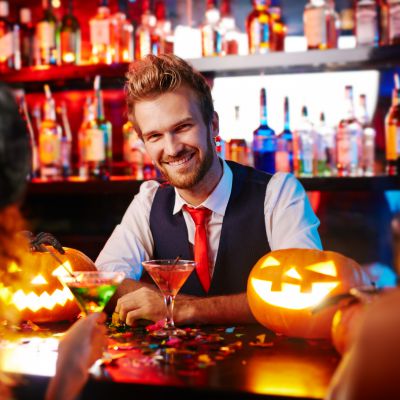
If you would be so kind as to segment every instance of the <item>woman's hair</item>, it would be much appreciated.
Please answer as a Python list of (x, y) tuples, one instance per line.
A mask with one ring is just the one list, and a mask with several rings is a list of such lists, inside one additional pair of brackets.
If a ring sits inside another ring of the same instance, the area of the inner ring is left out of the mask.
[(214, 111), (210, 87), (204, 77), (189, 64), (182, 59), (174, 55), (168, 54), (163, 54), (158, 56), (148, 55), (143, 59), (132, 63), (126, 76), (127, 80), (125, 86), (129, 116), (133, 120), (135, 103), (144, 100), (151, 99), (161, 94), (173, 91), (183, 86), (187, 87), (193, 92), (197, 99), (204, 122), (208, 126), (212, 119)]

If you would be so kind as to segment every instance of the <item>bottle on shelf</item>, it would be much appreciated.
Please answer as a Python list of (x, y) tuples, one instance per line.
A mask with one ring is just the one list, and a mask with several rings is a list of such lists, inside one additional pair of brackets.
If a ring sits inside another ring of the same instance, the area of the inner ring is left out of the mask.
[(87, 169), (88, 163), (86, 162), (87, 158), (86, 154), (88, 147), (86, 140), (86, 131), (90, 129), (92, 122), (95, 118), (94, 102), (92, 96), (87, 96), (85, 102), (83, 112), (83, 118), (82, 122), (78, 131), (78, 135), (77, 139), (78, 143), (78, 165), (77, 163), (78, 171), (78, 176), (82, 178), (88, 178), (89, 174)]
[(139, 180), (143, 180), (144, 176), (143, 176), (145, 153), (144, 143), (139, 137), (131, 121), (127, 121), (123, 126), (122, 130), (123, 136), (123, 155), (124, 161), (129, 164), (129, 175), (133, 176), (133, 178)]
[(361, 175), (362, 134), (362, 129), (361, 125), (355, 116), (353, 97), (353, 87), (349, 85), (345, 87), (345, 107), (346, 109), (344, 117), (339, 123), (336, 136), (337, 166), (337, 172), (339, 176), (356, 176)]
[(267, 0), (252, 0), (253, 8), (252, 10), (246, 19), (246, 30), (248, 37), (248, 46), (250, 54), (265, 54), (270, 51), (271, 21), (271, 16), (268, 10)]
[(60, 34), (58, 21), (54, 13), (51, 0), (42, 0), (43, 10), (43, 17), (37, 24), (35, 38), (37, 42), (38, 50), (36, 65), (56, 65), (60, 63)]
[(371, 120), (367, 110), (366, 95), (362, 93), (359, 98), (359, 111), (358, 120), (360, 121), (362, 129), (362, 150), (361, 165), (363, 172), (364, 176), (373, 176), (375, 171), (375, 142), (376, 132), (371, 123)]
[(276, 136), (274, 130), (268, 126), (267, 109), (267, 98), (266, 89), (262, 88), (260, 91), (260, 126), (254, 131), (253, 138), (253, 146), (254, 168), (270, 173), (275, 173), (276, 169), (275, 163), (276, 143)]
[(167, 13), (166, 9), (165, 0), (157, 0), (155, 7), (156, 25), (155, 30), (156, 34), (159, 38), (159, 52), (162, 53), (173, 54), (174, 50), (174, 37), (172, 28), (172, 24), (171, 20), (167, 18)]
[[(379, 45), (381, 46), (390, 45), (389, 34), (389, 0), (378, 0), (377, 13), (378, 11), (378, 18), (379, 40)], [(400, 7), (399, 10), (400, 12)]]
[(158, 55), (159, 51), (159, 38), (155, 31), (157, 20), (150, 7), (150, 0), (142, 0), (142, 8), (141, 21), (135, 32), (135, 59), (141, 59), (147, 55), (150, 54)]
[(81, 62), (81, 32), (80, 25), (78, 21), (73, 12), (73, 0), (68, 0), (68, 5), (67, 10), (63, 17), (61, 22), (60, 35), (61, 64), (72, 64), (79, 65)]
[(127, 17), (127, 0), (118, 0), (118, 11), (110, 17), (110, 38), (111, 46), (112, 62), (118, 63), (123, 62), (131, 62), (134, 58), (134, 29), (132, 24)]
[(308, 49), (318, 49), (322, 50), (330, 48), (337, 48), (338, 30), (338, 18), (334, 8), (334, 1), (316, 0), (309, 0), (304, 9), (303, 18), (304, 28), (304, 32), (307, 42)]
[(35, 43), (35, 28), (32, 22), (32, 16), (30, 8), (20, 8), (20, 37), (19, 39), (20, 45), (21, 61), (22, 67), (33, 66), (35, 62), (35, 54), (36, 50)]
[(282, 12), (279, 0), (272, 0), (269, 10), (271, 17), (271, 25), (270, 48), (271, 51), (284, 51), (284, 45), (286, 34), (287, 29), (282, 19)]
[(14, 37), (13, 28), (13, 24), (9, 20), (9, 5), (8, 1), (0, 1), (0, 72), (6, 72), (14, 68), (14, 52), (13, 35)]
[(83, 134), (84, 138), (83, 142), (85, 147), (86, 148), (80, 152), (85, 155), (83, 161), (84, 168), (89, 178), (106, 179), (109, 177), (112, 159), (112, 127), (110, 122), (105, 118), (102, 92), (100, 88), (100, 76), (96, 75), (94, 82), (94, 109), (93, 118), (87, 121), (86, 128)]
[(395, 87), (393, 90), (392, 99), (392, 103), (388, 113), (385, 119), (385, 130), (386, 152), (386, 171), (388, 175), (397, 175), (399, 172), (400, 146), (400, 90), (398, 82), (398, 76), (395, 74)]
[(72, 153), (72, 135), (68, 116), (67, 109), (65, 102), (62, 103), (58, 110), (62, 124), (61, 150), (61, 172), (63, 178), (68, 178), (72, 173), (72, 169), (71, 165), (72, 161), (71, 159)]
[(293, 155), (293, 134), (290, 128), (290, 119), (289, 98), (286, 96), (284, 99), (284, 128), (280, 135), (277, 138), (277, 147), (275, 159), (276, 163), (276, 170), (283, 172), (294, 172)]
[(296, 172), (298, 176), (306, 177), (310, 177), (314, 175), (314, 155), (315, 133), (313, 125), (309, 119), (308, 114), (308, 110), (306, 106), (302, 106), (302, 117), (299, 125), (296, 130), (295, 134), (297, 143), (296, 147), (297, 153), (295, 156), (297, 159), (297, 163), (298, 169)]
[(325, 117), (325, 113), (321, 111), (320, 116), (319, 123), (316, 128), (315, 149), (315, 171), (316, 175), (321, 176), (330, 176), (336, 174), (335, 145), (335, 131), (333, 127), (329, 126), (326, 122)]
[(376, 1), (374, 0), (359, 0), (356, 4), (355, 16), (356, 24), (355, 23), (356, 31), (356, 38), (357, 46), (378, 46), (379, 41), (378, 15)]
[(216, 4), (216, 0), (206, 0), (206, 5), (205, 18), (201, 27), (202, 57), (216, 56), (221, 55), (222, 51), (222, 37), (220, 29), (220, 12)]
[(387, 36), (389, 44), (393, 45), (400, 44), (400, 0), (387, 0), (387, 25), (388, 23), (387, 29), (388, 33)]
[(43, 110), (43, 118), (40, 125), (39, 132), (39, 149), (40, 171), (41, 178), (52, 180), (61, 178), (61, 151), (62, 129), (58, 123), (56, 117), (56, 108), (54, 99), (51, 93), (50, 88), (47, 84), (44, 85), (45, 95), (45, 100)]
[(96, 15), (89, 20), (90, 33), (91, 53), (90, 62), (93, 64), (111, 64), (112, 61), (110, 33), (110, 10), (108, 6), (108, 0), (99, 0), (99, 4)]
[(220, 8), (221, 16), (218, 29), (221, 35), (221, 55), (235, 55), (239, 54), (239, 35), (240, 33), (236, 25), (234, 17), (231, 11), (231, 0), (222, 0)]

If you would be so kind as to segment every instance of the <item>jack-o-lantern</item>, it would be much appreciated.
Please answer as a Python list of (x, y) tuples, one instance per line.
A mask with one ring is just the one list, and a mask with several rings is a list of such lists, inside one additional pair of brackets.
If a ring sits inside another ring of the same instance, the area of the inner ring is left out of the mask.
[(42, 243), (37, 246), (32, 246), (31, 251), (27, 251), (20, 261), (18, 265), (14, 264), (11, 268), (16, 275), (11, 286), (0, 286), (0, 299), (5, 307), (5, 314), (21, 321), (28, 320), (40, 323), (75, 319), (79, 313), (79, 309), (70, 290), (61, 284), (57, 276), (64, 275), (72, 271), (96, 270), (93, 261), (80, 251), (71, 248), (56, 246), (64, 253), (60, 253), (55, 247)]
[(274, 332), (292, 337), (311, 338), (330, 338), (333, 314), (337, 310), (336, 306), (327, 308), (315, 313), (312, 312), (313, 308), (323, 300), (330, 296), (348, 292), (350, 288), (362, 286), (369, 283), (360, 266), (355, 261), (335, 252), (309, 249), (286, 249), (271, 252), (261, 258), (253, 268), (248, 278), (247, 295), (249, 306), (255, 318), (263, 325)]

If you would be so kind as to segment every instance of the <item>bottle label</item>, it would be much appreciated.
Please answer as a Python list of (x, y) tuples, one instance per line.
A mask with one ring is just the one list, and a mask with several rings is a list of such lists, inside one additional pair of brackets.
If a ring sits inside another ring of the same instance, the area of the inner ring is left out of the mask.
[(248, 34), (250, 38), (251, 45), (251, 49), (249, 49), (251, 53), (265, 53), (269, 51), (270, 28), (268, 23), (261, 22), (255, 18), (250, 24)]
[(151, 37), (149, 32), (145, 30), (140, 30), (142, 31), (137, 32), (137, 38), (138, 54), (138, 58), (142, 58), (148, 54), (151, 54), (152, 52)]
[(85, 135), (85, 149), (86, 147), (85, 155), (85, 161), (100, 162), (105, 161), (105, 149), (104, 132), (99, 129), (87, 129)]
[(304, 17), (304, 31), (307, 41), (308, 47), (313, 48), (320, 46), (322, 44), (326, 44), (326, 35), (327, 37), (326, 26), (325, 11), (322, 7), (320, 8), (310, 9), (305, 12)]
[(39, 46), (39, 48), (53, 48), (56, 46), (55, 39), (55, 24), (44, 21), (37, 23), (37, 35)]
[(8, 32), (8, 33), (1, 37), (0, 38), (0, 58), (1, 60), (5, 60), (12, 56), (13, 52), (13, 36), (12, 32)]
[(377, 14), (376, 10), (368, 9), (359, 9), (356, 14), (356, 39), (358, 44), (365, 45), (374, 45), (377, 38)]
[(400, 39), (400, 5), (399, 3), (397, 4), (390, 5), (389, 18), (389, 38), (390, 42), (391, 42), (396, 39)]
[(91, 43), (93, 46), (98, 45), (106, 45), (110, 44), (110, 36), (109, 23), (108, 19), (103, 19), (105, 20), (91, 20), (90, 23), (90, 39)]
[(58, 136), (54, 134), (54, 130), (43, 128), (40, 133), (39, 144), (39, 156), (41, 165), (60, 165), (61, 149), (61, 144)]
[(76, 33), (67, 31), (65, 32), (61, 32), (60, 37), (61, 55), (62, 53), (62, 61), (68, 63), (73, 63), (77, 61), (76, 58), (76, 53), (78, 40), (77, 35)]
[(400, 127), (399, 127), (395, 124), (391, 124), (387, 126), (386, 131), (386, 159), (389, 160), (397, 160), (397, 159), (400, 154)]
[(351, 150), (350, 139), (347, 132), (344, 131), (339, 129), (338, 131), (337, 140), (337, 161), (339, 165), (340, 165), (342, 169), (346, 169), (349, 167), (351, 158)]

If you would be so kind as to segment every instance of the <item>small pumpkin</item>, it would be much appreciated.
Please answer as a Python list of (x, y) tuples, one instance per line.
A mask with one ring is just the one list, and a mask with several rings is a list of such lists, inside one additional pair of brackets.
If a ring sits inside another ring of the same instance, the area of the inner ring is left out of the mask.
[(80, 311), (72, 294), (68, 288), (62, 285), (57, 276), (68, 274), (68, 271), (87, 271), (96, 270), (93, 261), (83, 253), (76, 249), (59, 246), (47, 237), (42, 236), (40, 241), (35, 242), (36, 238), (31, 240), (31, 251), (26, 252), (23, 256), (18, 265), (14, 267), (16, 276), (12, 285), (0, 288), (0, 299), (6, 307), (8, 315), (17, 315), (19, 320), (28, 320), (38, 323), (52, 322), (66, 320), (72, 320), (77, 317)]
[(248, 278), (247, 295), (249, 306), (255, 318), (263, 325), (274, 332), (292, 337), (296, 337), (312, 339), (330, 339), (332, 318), (338, 306), (330, 307), (316, 313), (312, 312), (313, 308), (323, 300), (330, 296), (348, 292), (350, 288), (363, 286), (369, 284), (368, 280), (359, 264), (353, 260), (335, 252), (310, 249), (284, 249), (270, 252), (261, 258), (253, 268)]

